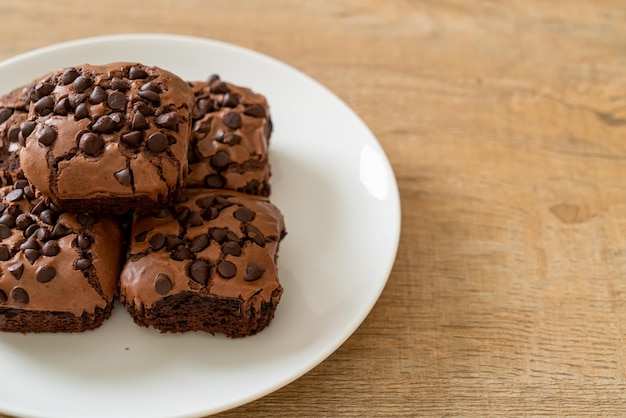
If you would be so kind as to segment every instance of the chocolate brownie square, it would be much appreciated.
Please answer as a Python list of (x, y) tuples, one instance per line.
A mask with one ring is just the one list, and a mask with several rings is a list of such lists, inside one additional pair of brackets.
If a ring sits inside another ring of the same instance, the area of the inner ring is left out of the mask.
[(19, 134), (22, 124), (27, 120), (29, 103), (28, 96), (28, 85), (17, 88), (5, 95), (0, 97), (0, 186), (7, 186), (24, 177), (23, 173), (20, 167), (19, 158), (21, 147), (19, 140)]

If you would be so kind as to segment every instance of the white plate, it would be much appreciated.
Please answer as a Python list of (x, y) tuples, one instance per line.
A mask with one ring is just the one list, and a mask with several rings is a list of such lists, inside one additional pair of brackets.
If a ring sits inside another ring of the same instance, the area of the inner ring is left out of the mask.
[(315, 81), (287, 65), (253, 51), (211, 40), (167, 35), (122, 35), (80, 40), (40, 49), (0, 62), (0, 94), (55, 69), (85, 63), (98, 64), (121, 60), (160, 66), (188, 80), (204, 79), (216, 72), (225, 80), (247, 86), (268, 96), (275, 128), (271, 143), (273, 202), (284, 211), (288, 232), (279, 254), (279, 273), (285, 292), (271, 325), (258, 335), (236, 340), (202, 333), (164, 334), (136, 326), (121, 305), (117, 305), (110, 320), (97, 330), (80, 334), (29, 335), (0, 333), (0, 412), (22, 416), (71, 417), (167, 417), (200, 416), (233, 408), (261, 397), (297, 379), (324, 360), (344, 342), (363, 321), (379, 297), (394, 262), (400, 231), (400, 203), (394, 175), (381, 147), (364, 123), (339, 99)]

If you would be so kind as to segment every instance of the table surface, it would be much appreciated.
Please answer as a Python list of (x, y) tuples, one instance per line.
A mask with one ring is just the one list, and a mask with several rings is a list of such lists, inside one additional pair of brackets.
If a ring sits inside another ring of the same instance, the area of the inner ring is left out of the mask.
[(268, 396), (222, 415), (226, 416), (455, 415), (621, 415), (626, 413), (625, 354), (626, 306), (626, 71), (626, 10), (609, 1), (533, 2), (369, 0), (333, 1), (225, 1), (159, 0), (88, 2), (76, 0), (0, 2), (0, 59), (48, 44), (95, 35), (135, 32), (177, 33), (217, 39), (255, 49), (297, 67), (331, 89), (359, 114), (383, 145), (397, 176), (402, 203), (402, 232), (396, 262), (380, 300), (355, 334), (327, 360), (298, 380)]

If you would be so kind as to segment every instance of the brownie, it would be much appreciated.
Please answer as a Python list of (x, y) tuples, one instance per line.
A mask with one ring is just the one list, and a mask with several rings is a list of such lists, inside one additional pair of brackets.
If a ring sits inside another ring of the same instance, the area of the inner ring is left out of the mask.
[(48, 204), (25, 179), (20, 179), (13, 185), (0, 188), (0, 330), (12, 332), (80, 332), (98, 327), (111, 314), (123, 257), (121, 246), (122, 238), (117, 222), (109, 217), (65, 212), (60, 210), (52, 203)]
[(136, 218), (133, 224), (129, 255), (120, 278), (120, 298), (137, 324), (147, 327), (151, 326), (163, 332), (201, 331), (224, 334), (230, 337), (243, 337), (257, 333), (269, 325), (284, 290), (278, 280), (276, 261), (279, 244), (286, 233), (282, 213), (265, 197), (249, 195), (233, 191), (205, 189), (185, 189), (176, 206)]
[(250, 90), (221, 80), (215, 74), (206, 81), (190, 82), (196, 101), (192, 113), (193, 123), (191, 141), (188, 158), (190, 171), (186, 181), (186, 187), (229, 189), (256, 195), (268, 196), (270, 192), (270, 165), (268, 161), (268, 148), (272, 127), (268, 104), (265, 97)]
[(0, 97), (0, 186), (7, 186), (24, 177), (19, 161), (19, 154), (22, 147), (19, 142), (19, 134), (22, 124), (27, 120), (29, 103), (28, 96), (28, 86), (22, 86)]
[(19, 136), (23, 143), (23, 149), (20, 153), (20, 162), (25, 175), (34, 186), (61, 209), (79, 212), (123, 213), (133, 209), (141, 211), (172, 203), (180, 192), (187, 169), (187, 156), (191, 123), (190, 115), (194, 101), (191, 87), (177, 76), (165, 70), (134, 63), (113, 63), (105, 65), (83, 65), (59, 70), (51, 73), (32, 85), (28, 92), (30, 103), (26, 129), (21, 130)]

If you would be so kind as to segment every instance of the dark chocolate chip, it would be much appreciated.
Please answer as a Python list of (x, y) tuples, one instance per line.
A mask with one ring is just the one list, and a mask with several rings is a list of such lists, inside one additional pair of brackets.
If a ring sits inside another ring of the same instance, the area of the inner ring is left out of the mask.
[(176, 111), (171, 111), (173, 112), (168, 112), (160, 115), (155, 118), (155, 122), (157, 126), (164, 128), (170, 129), (171, 130), (175, 130), (177, 126), (178, 120), (178, 115)]
[(208, 235), (204, 234), (203, 234), (194, 238), (191, 243), (189, 247), (191, 251), (196, 253), (201, 251), (208, 247), (210, 243), (210, 239)]
[(52, 240), (45, 242), (42, 247), (41, 251), (44, 256), (52, 257), (57, 255), (60, 251), (60, 248), (57, 242), (53, 240)]
[(195, 211), (194, 211), (189, 214), (189, 215), (186, 220), (188, 225), (192, 227), (195, 227), (203, 225), (203, 221), (202, 217), (199, 212)]
[(55, 86), (54, 84), (47, 82), (40, 82), (35, 85), (34, 90), (36, 94), (36, 97), (40, 98), (49, 95), (54, 90)]
[(239, 113), (235, 112), (230, 112), (226, 114), (225, 114), (223, 118), (223, 121), (225, 125), (232, 129), (236, 129), (240, 128), (242, 123), (242, 119)]
[(68, 235), (71, 231), (66, 225), (59, 223), (57, 223), (53, 228), (52, 232), (52, 236), (56, 238), (59, 238)]
[(203, 260), (196, 260), (191, 263), (189, 269), (189, 273), (191, 278), (195, 281), (203, 285), (206, 285), (210, 276), (210, 265), (207, 261)]
[(144, 115), (140, 112), (136, 112), (133, 116), (131, 127), (132, 130), (143, 130), (149, 128), (149, 124)]
[(249, 282), (257, 280), (264, 274), (265, 271), (266, 270), (256, 264), (251, 264), (247, 267), (246, 272), (244, 276), (244, 281), (245, 281)]
[(265, 118), (266, 116), (266, 112), (263, 106), (256, 104), (246, 108), (243, 113), (246, 115), (258, 118)]
[(60, 99), (55, 105), (53, 110), (54, 114), (62, 116), (67, 116), (69, 107), (68, 100), (65, 96), (64, 98)]
[(141, 98), (153, 103), (157, 103), (161, 100), (159, 94), (153, 91), (149, 90), (144, 90), (146, 91), (140, 91), (138, 94)]
[(240, 144), (242, 139), (241, 136), (235, 133), (231, 132), (228, 132), (224, 134), (224, 135), (221, 142), (225, 144), (230, 146), (234, 146)]
[(81, 213), (76, 216), (77, 219), (80, 224), (85, 227), (89, 227), (94, 225), (97, 221), (97, 219), (95, 215), (85, 214), (86, 213)]
[(160, 233), (156, 233), (150, 238), (149, 242), (151, 246), (153, 251), (157, 251), (164, 247), (166, 243), (166, 238), (164, 234)]
[(38, 250), (32, 249), (27, 249), (22, 253), (24, 253), (24, 257), (28, 260), (31, 265), (33, 265), (36, 260), (40, 257), (40, 253)]
[(33, 235), (39, 228), (40, 227), (36, 224), (32, 224), (24, 230), (23, 234), (25, 238), (27, 238)]
[(87, 236), (83, 234), (79, 234), (76, 239), (76, 242), (78, 246), (82, 249), (88, 249), (91, 245), (91, 239)]
[(193, 255), (190, 249), (186, 247), (181, 246), (172, 252), (170, 257), (175, 260), (180, 261), (181, 261), (194, 258), (193, 257)]
[(217, 270), (221, 276), (227, 279), (234, 277), (236, 275), (237, 271), (235, 264), (229, 261), (221, 261), (217, 266)]
[(40, 115), (43, 116), (47, 115), (53, 111), (55, 104), (54, 98), (50, 96), (45, 96), (35, 102), (34, 107), (35, 112)]
[(220, 76), (217, 74), (213, 74), (208, 77), (207, 81), (209, 85), (213, 84), (215, 82), (220, 80)]
[(176, 236), (170, 235), (166, 237), (166, 246), (168, 251), (172, 251), (177, 248), (184, 245), (184, 241)]
[(223, 96), (222, 101), (222, 103), (221, 103), (223, 107), (228, 107), (232, 108), (236, 107), (239, 103), (239, 95), (235, 93), (227, 93)]
[(209, 208), (213, 206), (215, 200), (215, 196), (207, 196), (209, 197), (200, 198), (196, 200), (196, 204), (201, 208), (205, 209)]
[(20, 287), (15, 287), (11, 290), (10, 294), (11, 300), (16, 306), (26, 306), (29, 302), (29, 296), (27, 292), (27, 291)]
[(76, 109), (77, 106), (87, 100), (88, 96), (87, 94), (77, 94), (73, 93), (67, 96), (68, 99), (68, 103), (71, 109)]
[(229, 92), (230, 90), (227, 84), (221, 81), (211, 86), (210, 92), (216, 94), (225, 94)]
[(15, 127), (14, 125), (9, 131), (7, 135), (10, 142), (19, 142), (19, 135), (20, 131), (19, 127)]
[(139, 67), (134, 66), (129, 69), (129, 74), (128, 78), (132, 80), (143, 79), (147, 78), (148, 77), (148, 73), (146, 71)]
[(5, 196), (6, 200), (10, 202), (15, 202), (20, 200), (23, 199), (23, 189), (15, 189), (11, 191)]
[(89, 259), (85, 258), (81, 258), (76, 260), (75, 265), (75, 269), (79, 269), (77, 270), (83, 271), (91, 267), (92, 263), (93, 262)]
[(81, 74), (74, 68), (67, 68), (69, 69), (65, 70), (61, 77), (61, 82), (64, 86), (65, 85), (72, 83)]
[(8, 301), (8, 298), (6, 293), (2, 290), (0, 290), (0, 303), (4, 303)]
[(245, 228), (247, 236), (254, 242), (258, 245), (260, 246), (264, 246), (265, 244), (265, 239), (259, 230), (254, 227), (250, 225), (246, 225), (246, 228)]
[(99, 86), (95, 86), (89, 98), (89, 102), (92, 104), (98, 104), (103, 102), (107, 100), (107, 94), (105, 90), (101, 87)]
[(129, 168), (125, 168), (123, 169), (118, 171), (114, 173), (115, 178), (116, 178), (121, 185), (126, 186), (130, 186), (132, 183), (132, 173), (130, 169)]
[(142, 133), (139, 131), (135, 130), (122, 135), (121, 137), (121, 141), (133, 147), (137, 147), (141, 144), (142, 138)]
[(241, 206), (233, 214), (235, 218), (242, 222), (248, 222), (254, 219), (255, 215), (253, 211), (246, 207)]
[(0, 224), (5, 225), (10, 228), (11, 228), (15, 227), (16, 223), (16, 218), (12, 215), (8, 213), (3, 213), (0, 217)]
[(129, 87), (126, 81), (117, 77), (113, 77), (111, 80), (111, 84), (110, 85), (111, 89), (122, 91), (126, 91)]
[(236, 233), (232, 231), (228, 231), (226, 235), (226, 239), (229, 241), (231, 241), (239, 243), (241, 240), (237, 235)]
[(163, 273), (159, 273), (155, 279), (154, 286), (157, 293), (161, 295), (165, 295), (170, 292), (172, 288), (172, 284), (171, 280), (169, 276)]
[(179, 223), (184, 223), (184, 222), (189, 214), (190, 213), (190, 209), (186, 207), (182, 207), (178, 209), (177, 208), (175, 215), (175, 217)]
[(58, 217), (57, 213), (50, 209), (44, 209), (39, 215), (40, 220), (49, 225), (54, 225)]
[(112, 133), (115, 129), (115, 121), (113, 120), (111, 115), (104, 115), (96, 120), (92, 127), (93, 131), (101, 133)]
[(0, 110), (0, 124), (6, 122), (13, 113), (13, 110), (9, 108), (3, 108), (1, 109)]
[(148, 137), (147, 142), (147, 146), (150, 151), (157, 153), (162, 152), (166, 150), (168, 145), (168, 141), (167, 136), (160, 132), (154, 132)]
[(149, 230), (146, 230), (139, 233), (134, 236), (134, 240), (137, 242), (143, 242), (146, 240)]
[(12, 274), (15, 278), (19, 280), (21, 277), (23, 273), (24, 269), (24, 264), (21, 262), (17, 262), (12, 264), (7, 267), (8, 272)]
[(72, 85), (73, 87), (75, 92), (80, 93), (81, 93), (91, 86), (93, 84), (93, 80), (87, 76), (81, 75), (80, 75), (73, 81)]
[(111, 109), (116, 110), (121, 110), (125, 108), (126, 104), (126, 97), (124, 93), (118, 91), (114, 91), (108, 96), (107, 103), (108, 105)]
[(8, 213), (15, 217), (22, 213), (22, 212), (21, 208), (17, 205), (13, 206), (9, 206), (6, 210)]
[(4, 246), (0, 246), (0, 261), (5, 261), (9, 259), (10, 257), (10, 253), (8, 248)]
[(51, 232), (45, 227), (39, 227), (35, 232), (33, 237), (41, 241), (45, 241), (51, 238)]
[(36, 196), (34, 191), (32, 187), (29, 185), (28, 185), (23, 188), (25, 198), (29, 200), (33, 200), (35, 197)]
[(203, 212), (202, 217), (204, 219), (208, 221), (215, 219), (219, 216), (219, 212), (217, 208), (215, 207), (210, 207)]
[(228, 255), (239, 256), (241, 253), (241, 247), (237, 242), (233, 241), (228, 241), (222, 248), (222, 250), (223, 254)]
[(213, 239), (219, 243), (225, 242), (228, 229), (224, 228), (212, 228), (209, 230), (209, 234), (211, 237)]
[(75, 113), (75, 119), (78, 120), (89, 118), (89, 112), (87, 106), (83, 103), (81, 103), (76, 106)]
[(29, 215), (25, 214), (19, 214), (15, 220), (15, 224), (19, 230), (25, 230), (35, 222)]
[(42, 283), (46, 283), (52, 280), (56, 275), (56, 270), (53, 266), (49, 265), (40, 265), (36, 270), (36, 278), (38, 282)]
[(20, 126), (20, 132), (25, 140), (34, 130), (36, 126), (36, 123), (32, 121), (25, 121), (27, 122), (23, 122)]
[(160, 87), (160, 86), (153, 82), (149, 82), (144, 84), (140, 87), (140, 91), (152, 91), (156, 93), (160, 93), (162, 91)]
[(146, 103), (139, 101), (140, 102), (136, 102), (133, 106), (133, 111), (136, 112), (140, 113), (145, 116), (151, 116), (153, 112), (151, 108)]
[(153, 216), (159, 219), (163, 219), (171, 215), (170, 211), (166, 208), (162, 208), (158, 210)]
[(79, 142), (79, 148), (86, 154), (90, 156), (96, 156), (101, 153), (104, 147), (104, 140), (98, 135), (91, 132), (86, 132), (81, 135)]
[(29, 249), (39, 250), (40, 249), (40, 245), (38, 241), (32, 236), (31, 236), (20, 245), (20, 250), (24, 250)]
[(212, 165), (217, 168), (223, 168), (227, 166), (229, 164), (230, 158), (228, 153), (224, 151), (219, 151), (211, 157), (210, 161), (211, 165)]
[(51, 126), (46, 125), (36, 133), (36, 138), (40, 144), (45, 146), (49, 146), (53, 144), (57, 136), (57, 131)]
[(225, 180), (222, 176), (215, 174), (210, 174), (205, 177), (205, 184), (207, 187), (214, 188), (223, 188), (225, 184)]

